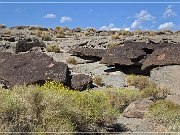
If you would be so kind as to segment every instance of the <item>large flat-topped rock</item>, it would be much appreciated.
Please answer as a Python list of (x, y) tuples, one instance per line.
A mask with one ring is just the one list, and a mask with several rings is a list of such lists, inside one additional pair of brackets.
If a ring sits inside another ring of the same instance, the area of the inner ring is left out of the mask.
[(19, 40), (16, 45), (16, 53), (29, 51), (31, 48), (36, 47), (45, 47), (45, 44), (41, 41), (37, 39), (31, 38), (26, 38), (22, 40)]
[(69, 74), (68, 73), (68, 67), (65, 63), (61, 62), (56, 62), (50, 57), (43, 53), (24, 53), (22, 54), (14, 55), (7, 58), (2, 62), (1, 61), (0, 70), (0, 78), (7, 81), (9, 87), (13, 87), (15, 85), (19, 85), (36, 83), (47, 80), (53, 80), (66, 84), (68, 79)]
[(111, 48), (107, 50), (106, 55), (102, 58), (101, 62), (102, 64), (106, 64), (110, 66), (111, 65), (116, 65), (116, 64), (120, 65), (124, 65), (128, 66), (133, 65), (142, 65), (142, 64), (146, 58), (156, 50), (167, 46), (171, 46), (171, 44), (148, 44), (141, 42), (126, 42), (124, 46), (120, 46)]
[(173, 45), (169, 46), (159, 49), (156, 50), (143, 62), (142, 69), (151, 69), (155, 67), (161, 66), (174, 65), (180, 65), (180, 44), (176, 44), (178, 45)]
[(83, 57), (83, 56), (86, 57), (93, 57), (102, 58), (104, 55), (106, 51), (107, 50), (99, 49), (86, 48), (80, 47), (82, 48), (77, 48), (69, 51), (69, 53), (71, 53), (73, 55)]

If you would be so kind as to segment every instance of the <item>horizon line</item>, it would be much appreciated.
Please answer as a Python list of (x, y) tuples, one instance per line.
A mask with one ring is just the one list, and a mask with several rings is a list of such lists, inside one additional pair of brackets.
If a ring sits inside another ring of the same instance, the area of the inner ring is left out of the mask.
[(0, 2), (0, 4), (180, 4), (180, 2), (149, 2), (151, 1), (147, 2), (135, 2), (131, 1), (130, 3), (130, 1), (128, 2), (122, 1), (124, 2), (89, 2), (91, 1), (87, 2), (77, 2), (79, 1), (75, 2), (7, 2), (3, 1), (5, 2)]

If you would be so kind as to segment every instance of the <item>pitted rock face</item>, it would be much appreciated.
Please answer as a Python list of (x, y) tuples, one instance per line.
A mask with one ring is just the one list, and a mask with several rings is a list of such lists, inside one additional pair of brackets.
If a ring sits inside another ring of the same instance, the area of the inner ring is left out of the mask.
[(34, 47), (45, 47), (45, 44), (37, 39), (26, 38), (28, 39), (24, 39), (17, 42), (16, 47), (16, 53), (20, 52), (24, 52), (28, 51)]
[(4, 60), (8, 58), (9, 57), (13, 56), (15, 54), (13, 54), (9, 52), (0, 52), (0, 60)]
[(142, 69), (151, 69), (159, 66), (176, 65), (180, 65), (180, 44), (176, 44), (178, 45), (173, 45), (169, 46), (159, 49), (156, 50), (143, 62)]
[(71, 82), (71, 88), (77, 90), (82, 91), (90, 88), (92, 84), (92, 79), (89, 75), (79, 74), (77, 75), (73, 75)]
[(108, 66), (115, 65), (124, 65), (128, 66), (133, 65), (142, 65), (143, 61), (151, 54), (152, 54), (154, 50), (170, 45), (171, 44), (148, 44), (141, 42), (126, 42), (124, 46), (120, 46), (111, 48), (107, 50), (106, 54), (102, 59), (100, 63), (110, 65)]
[(35, 83), (47, 80), (53, 80), (66, 84), (69, 76), (68, 66), (65, 63), (61, 62), (56, 62), (50, 57), (43, 53), (34, 53), (30, 52), (32, 53), (26, 53), (15, 55), (13, 55), (7, 58), (3, 61), (1, 62), (0, 69), (0, 78), (3, 80), (7, 81), (9, 86), (7, 87), (14, 87), (12, 86), (17, 85), (30, 84)]

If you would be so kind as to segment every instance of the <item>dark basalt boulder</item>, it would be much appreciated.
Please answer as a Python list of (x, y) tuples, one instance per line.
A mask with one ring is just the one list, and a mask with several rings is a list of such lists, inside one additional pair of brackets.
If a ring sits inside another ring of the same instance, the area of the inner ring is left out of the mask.
[(125, 42), (127, 43), (123, 46), (119, 46), (108, 49), (105, 56), (102, 58), (101, 63), (103, 64), (107, 64), (108, 66), (117, 65), (115, 64), (122, 65), (139, 65), (139, 61), (145, 57), (146, 53), (143, 49), (144, 48), (142, 47), (147, 48), (146, 45), (147, 47), (146, 43), (141, 43)]
[(151, 69), (159, 66), (176, 65), (180, 65), (180, 44), (176, 44), (178, 45), (173, 45), (169, 46), (159, 49), (155, 50), (149, 57), (148, 56), (144, 62), (143, 61), (142, 69)]
[(36, 47), (45, 47), (45, 44), (41, 41), (40, 41), (37, 39), (26, 38), (26, 39), (19, 40), (16, 45), (16, 53), (21, 52), (25, 52), (30, 50), (31, 48)]
[(80, 58), (87, 59), (93, 59), (97, 61), (101, 60), (101, 58), (105, 55), (106, 51), (107, 50), (99, 49), (85, 48), (75, 48), (77, 49), (70, 50), (69, 53), (75, 56), (82, 57)]
[(18, 54), (10, 56), (11, 54), (0, 53), (0, 59), (4, 59), (0, 64), (0, 79), (4, 80), (9, 83), (7, 87), (10, 88), (14, 86), (15, 85), (25, 85), (37, 83), (41, 83), (46, 81), (47, 80), (52, 80), (57, 81), (61, 83), (66, 84), (68, 80), (69, 76), (69, 72), (67, 64), (66, 64), (62, 62), (56, 62), (50, 57), (43, 53), (35, 53), (29, 52), (31, 53), (26, 53)]
[(71, 87), (72, 89), (82, 91), (90, 88), (92, 84), (92, 79), (89, 75), (79, 74), (77, 75), (73, 75), (71, 82)]
[(0, 24), (0, 29), (3, 29), (7, 27), (6, 25), (2, 24)]
[(70, 50), (69, 53), (73, 54), (71, 55), (80, 56), (85, 56), (101, 58), (103, 57), (106, 51), (107, 50), (99, 49), (85, 48), (75, 48), (77, 49)]
[(3, 40), (11, 42), (15, 42), (16, 41), (15, 37), (6, 37), (4, 38), (3, 39)]
[(124, 46), (113, 47), (113, 48), (108, 49), (105, 55), (102, 59), (100, 63), (103, 64), (105, 64), (109, 66), (120, 65), (126, 66), (137, 65), (142, 65), (143, 61), (151, 54), (157, 49), (160, 48), (170, 45), (171, 44), (148, 44), (141, 42), (126, 42)]
[(28, 26), (17, 26), (9, 28), (12, 29), (18, 29), (16, 30), (28, 29), (30, 27)]
[(13, 54), (9, 52), (1, 52), (0, 55), (0, 67), (2, 64), (1, 63), (6, 59), (14, 55), (15, 54)]
[(0, 60), (4, 59), (8, 59), (6, 58), (13, 56), (15, 54), (8, 52), (1, 52), (0, 55)]

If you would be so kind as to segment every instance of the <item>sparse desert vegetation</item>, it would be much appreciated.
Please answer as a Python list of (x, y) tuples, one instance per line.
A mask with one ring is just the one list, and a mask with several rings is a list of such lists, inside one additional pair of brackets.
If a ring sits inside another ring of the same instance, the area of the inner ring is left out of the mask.
[(179, 84), (180, 76), (179, 72), (180, 68), (179, 63), (179, 31), (163, 30), (156, 31), (144, 30), (127, 31), (118, 29), (110, 30), (97, 30), (93, 28), (84, 29), (79, 27), (73, 29), (60, 26), (53, 28), (45, 28), (37, 26), (19, 26), (8, 28), (0, 24), (0, 131), (5, 132), (43, 132), (49, 131), (52, 132), (110, 132), (125, 131), (121, 128), (126, 127), (128, 132), (151, 131), (157, 131), (148, 127), (155, 126), (159, 128), (163, 127), (162, 130), (157, 129), (158, 132), (165, 131), (173, 131), (178, 132), (180, 123), (179, 114)]
[(75, 57), (69, 57), (66, 59), (67, 63), (74, 65), (77, 65), (77, 61)]
[(119, 43), (112, 43), (108, 45), (108, 48), (116, 47), (120, 45)]
[(51, 37), (50, 33), (46, 32), (42, 32), (42, 36), (41, 34), (42, 40), (47, 41), (51, 41), (52, 39), (52, 35)]
[(57, 45), (47, 45), (46, 48), (48, 52), (52, 52), (59, 53), (60, 51), (60, 47)]
[(133, 86), (139, 89), (142, 93), (141, 92), (142, 96), (142, 97), (146, 98), (149, 97), (153, 100), (157, 100), (164, 99), (168, 96), (169, 92), (165, 87), (161, 87), (157, 86), (154, 82), (147, 77), (145, 76), (134, 75), (130, 75), (127, 77), (127, 81), (129, 85), (129, 86)]
[(56, 38), (65, 38), (65, 34), (64, 29), (59, 26), (57, 26), (54, 30), (54, 32), (56, 36)]
[(93, 81), (96, 85), (103, 86), (104, 84), (101, 76), (97, 76), (97, 75), (93, 77)]
[(112, 39), (120, 39), (120, 35), (117, 31), (116, 33), (112, 35)]
[(179, 132), (180, 130), (180, 126), (179, 128), (180, 122), (180, 106), (172, 102), (164, 100), (160, 100), (151, 105), (149, 109), (149, 114), (148, 112), (147, 117), (151, 118), (152, 119), (158, 123), (159, 124), (160, 124), (164, 125), (167, 129), (167, 131), (174, 132)]
[(123, 108), (125, 106), (131, 101), (137, 98), (137, 92), (133, 91), (116, 89), (94, 90), (81, 92), (75, 91), (70, 90), (62, 85), (56, 82), (48, 82), (41, 86), (21, 86), (15, 87), (12, 91), (8, 91), (4, 89), (1, 89), (0, 94), (0, 117), (0, 128), (2, 132), (24, 132), (22, 131), (31, 132), (44, 132), (48, 131), (59, 132), (90, 132), (95, 131), (93, 132), (101, 131), (105, 126), (114, 122), (119, 114), (118, 110)]

